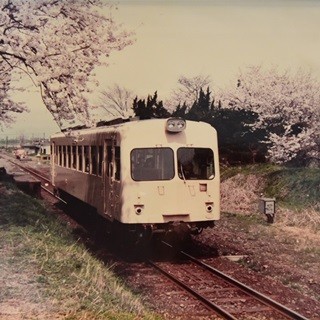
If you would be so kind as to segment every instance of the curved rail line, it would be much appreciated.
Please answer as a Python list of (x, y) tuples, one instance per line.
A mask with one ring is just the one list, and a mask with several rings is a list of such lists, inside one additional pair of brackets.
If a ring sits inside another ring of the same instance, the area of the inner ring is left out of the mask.
[[(168, 270), (160, 264), (149, 260), (147, 262), (167, 277), (219, 315), (225, 319), (235, 320), (238, 319), (245, 319), (245, 315), (254, 314), (272, 313), (272, 315), (282, 316), (282, 319), (309, 320), (308, 319), (294, 311), (281, 304), (261, 293), (260, 293), (244, 284), (207, 264), (202, 261), (195, 258), (183, 251), (179, 253), (188, 260), (184, 264), (178, 265), (177, 269), (171, 264)], [(240, 304), (245, 305), (243, 308), (239, 307), (235, 309), (231, 304), (236, 301), (241, 301)], [(222, 299), (218, 299), (225, 292), (231, 293), (231, 297)], [(208, 282), (206, 289), (202, 288), (203, 284), (203, 280)], [(201, 272), (206, 272), (211, 274), (206, 276)], [(201, 271), (193, 266), (201, 267)], [(241, 317), (235, 317), (238, 313)], [(228, 305), (229, 298), (231, 305)]]

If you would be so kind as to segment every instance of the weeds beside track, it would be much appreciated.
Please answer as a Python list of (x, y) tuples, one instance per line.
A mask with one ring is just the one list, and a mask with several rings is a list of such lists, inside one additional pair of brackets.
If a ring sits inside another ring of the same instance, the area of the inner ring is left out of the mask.
[(144, 308), (138, 298), (128, 291), (107, 266), (92, 256), (83, 245), (79, 243), (68, 226), (60, 221), (45, 208), (41, 201), (35, 200), (19, 191), (13, 185), (0, 183), (0, 267), (1, 271), (0, 280), (1, 287), (0, 300), (0, 319), (18, 319), (29, 316), (35, 319), (41, 318), (60, 319), (134, 319), (138, 317), (142, 319), (155, 319)]

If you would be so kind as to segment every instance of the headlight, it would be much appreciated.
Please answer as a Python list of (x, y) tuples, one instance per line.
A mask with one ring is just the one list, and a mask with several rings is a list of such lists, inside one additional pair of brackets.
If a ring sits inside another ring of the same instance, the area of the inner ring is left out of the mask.
[(167, 121), (166, 126), (166, 130), (169, 132), (175, 133), (183, 131), (186, 127), (186, 122), (184, 119), (178, 118), (169, 118)]

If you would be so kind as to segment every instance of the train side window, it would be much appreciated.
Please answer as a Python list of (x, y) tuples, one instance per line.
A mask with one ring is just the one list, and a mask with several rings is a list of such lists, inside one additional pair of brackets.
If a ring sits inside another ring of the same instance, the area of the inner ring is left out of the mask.
[(72, 159), (71, 166), (74, 170), (75, 169), (77, 168), (76, 163), (76, 157), (77, 159), (76, 150), (76, 146), (72, 146)]
[(66, 167), (70, 168), (71, 166), (71, 146), (66, 146), (67, 156)]
[(78, 161), (78, 169), (79, 171), (83, 171), (83, 159), (82, 146), (79, 146), (77, 147), (78, 151), (77, 149), (78, 153), (77, 151)]
[(98, 146), (98, 175), (101, 176), (102, 176), (102, 172), (103, 156), (103, 146)]
[(95, 175), (97, 174), (97, 147), (95, 146), (91, 146), (91, 173)]
[(62, 146), (62, 166), (66, 167), (66, 161), (67, 157), (66, 146)]
[(84, 146), (84, 171), (87, 173), (91, 172), (90, 171), (90, 150), (89, 146)]
[(64, 146), (64, 167), (68, 167), (68, 146)]
[(63, 160), (62, 161), (63, 157), (63, 149), (61, 145), (59, 147), (59, 165), (62, 166)]

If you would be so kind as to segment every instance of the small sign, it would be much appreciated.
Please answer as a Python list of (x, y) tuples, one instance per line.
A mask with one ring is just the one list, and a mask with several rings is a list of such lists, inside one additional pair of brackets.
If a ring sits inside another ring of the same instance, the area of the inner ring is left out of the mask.
[(260, 198), (259, 201), (259, 211), (267, 216), (268, 220), (268, 222), (273, 223), (274, 219), (275, 211), (275, 198)]

